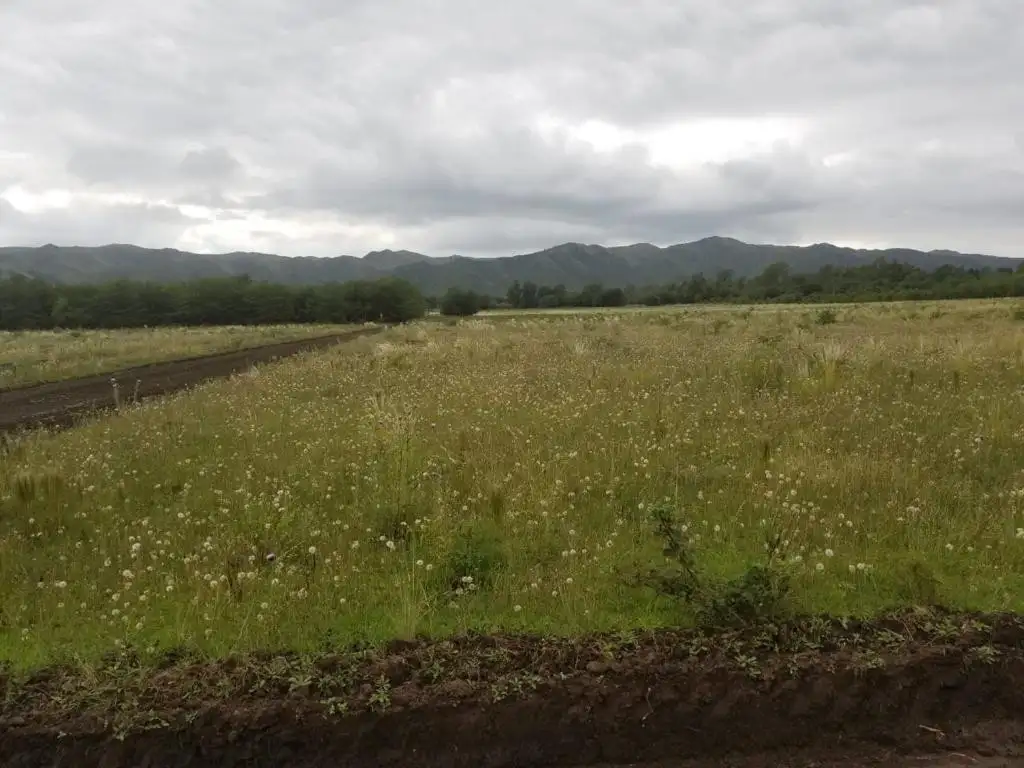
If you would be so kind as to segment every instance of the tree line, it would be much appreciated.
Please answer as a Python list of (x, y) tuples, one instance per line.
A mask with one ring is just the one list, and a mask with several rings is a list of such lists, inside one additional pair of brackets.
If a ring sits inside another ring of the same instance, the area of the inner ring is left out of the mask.
[(631, 303), (630, 294), (623, 288), (606, 288), (599, 283), (591, 284), (578, 291), (570, 291), (563, 285), (550, 286), (538, 285), (529, 281), (523, 282), (515, 281), (504, 297), (495, 298), (466, 289), (451, 288), (438, 303), (441, 314), (463, 316), (475, 314), (481, 310), (495, 308), (504, 309), (517, 308), (522, 309), (572, 307), (621, 307)]
[(574, 293), (562, 285), (549, 286), (515, 281), (503, 298), (492, 298), (453, 288), (440, 303), (443, 314), (473, 314), (483, 308), (614, 307), (628, 305), (650, 306), (705, 303), (771, 303), (850, 302), (1015, 297), (1024, 296), (1024, 266), (1017, 269), (975, 269), (947, 265), (931, 271), (906, 264), (880, 259), (870, 264), (853, 267), (826, 266), (813, 273), (796, 273), (785, 263), (772, 264), (756, 277), (736, 277), (731, 270), (723, 270), (711, 278), (701, 274), (656, 286), (612, 288), (594, 284)]
[(179, 325), (250, 325), (308, 323), (347, 324), (369, 322), (399, 323), (424, 316), (428, 304), (418, 289), (406, 280), (390, 277), (369, 281), (356, 281), (308, 286), (293, 286), (253, 281), (247, 277), (212, 278), (176, 283), (160, 283), (119, 280), (100, 284), (56, 285), (38, 279), (18, 275), (0, 280), (0, 330), (37, 330), (59, 328), (95, 329)]
[(562, 285), (548, 286), (515, 281), (502, 298), (453, 287), (441, 298), (424, 297), (413, 284), (395, 277), (308, 286), (294, 286), (254, 281), (247, 277), (210, 278), (176, 283), (162, 283), (119, 280), (99, 284), (63, 285), (18, 275), (0, 280), (0, 330), (29, 330), (63, 328), (121, 328), (174, 325), (251, 325), (301, 323), (403, 322), (423, 317), (429, 309), (438, 309), (442, 315), (468, 316), (489, 308), (619, 307), (629, 304), (650, 306), (699, 303), (840, 302), (1015, 297), (1024, 296), (1024, 268), (991, 270), (944, 266), (932, 271), (883, 259), (858, 267), (826, 266), (813, 273), (797, 273), (784, 263), (773, 264), (754, 278), (737, 277), (726, 269), (709, 279), (702, 274), (657, 286), (608, 288), (596, 283), (572, 292)]
[(1015, 297), (1024, 296), (1024, 265), (1015, 271), (1008, 268), (982, 269), (945, 265), (931, 271), (907, 264), (879, 259), (869, 264), (852, 267), (825, 266), (813, 273), (796, 273), (785, 263), (772, 264), (754, 278), (738, 278), (725, 269), (710, 280), (700, 273), (685, 280), (639, 291), (630, 299), (646, 305), (683, 304), (711, 302), (752, 303), (855, 302)]

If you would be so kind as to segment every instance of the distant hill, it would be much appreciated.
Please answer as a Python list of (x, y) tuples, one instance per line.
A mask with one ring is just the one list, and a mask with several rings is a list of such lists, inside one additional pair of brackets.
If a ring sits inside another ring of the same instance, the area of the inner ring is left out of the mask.
[(432, 260), (428, 256), (418, 253), (405, 250), (394, 251), (389, 249), (369, 252), (362, 259), (377, 270), (392, 270), (400, 267)]
[(69, 247), (50, 245), (32, 248), (14, 247), (0, 248), (0, 275), (21, 273), (60, 283), (102, 282), (117, 279), (169, 281), (248, 274), (255, 280), (294, 284), (306, 284), (376, 278), (392, 275), (408, 279), (429, 295), (439, 295), (454, 286), (502, 296), (515, 280), (546, 285), (562, 284), (574, 292), (593, 282), (612, 287), (652, 285), (676, 280), (701, 272), (710, 278), (725, 269), (737, 276), (755, 276), (775, 262), (786, 262), (794, 272), (814, 272), (825, 266), (847, 267), (868, 264), (880, 258), (932, 270), (947, 265), (969, 268), (1017, 268), (1022, 260), (942, 250), (927, 252), (908, 249), (866, 250), (843, 248), (824, 243), (803, 247), (748, 244), (731, 238), (713, 237), (663, 248), (647, 243), (610, 247), (567, 242), (542, 251), (492, 259), (482, 259), (457, 256), (435, 258), (409, 251), (374, 251), (363, 257), (285, 257), (268, 254), (239, 252), (211, 255), (117, 244), (97, 247)]

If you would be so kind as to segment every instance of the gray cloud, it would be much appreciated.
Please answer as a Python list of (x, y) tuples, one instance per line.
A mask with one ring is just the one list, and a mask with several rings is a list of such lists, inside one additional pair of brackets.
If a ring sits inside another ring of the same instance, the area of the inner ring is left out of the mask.
[[(88, 144), (77, 147), (70, 154), (66, 167), (68, 173), (86, 185), (98, 185), (116, 190), (127, 187), (133, 190), (148, 189), (154, 192), (178, 192), (185, 195), (198, 184), (222, 184), (237, 178), (242, 169), (241, 163), (222, 147), (206, 147), (184, 151), (177, 148), (158, 149), (142, 144), (105, 142), (98, 144)], [(185, 190), (176, 190), (183, 185)]]
[(144, 148), (125, 144), (81, 145), (72, 150), (67, 163), (67, 171), (86, 185), (99, 184), (108, 184), (116, 188), (126, 185), (145, 185), (149, 182), (167, 183), (171, 164), (168, 159)]
[(67, 208), (26, 214), (6, 200), (0, 197), (0, 230), (3, 234), (4, 244), (42, 245), (47, 243), (90, 246), (111, 243), (127, 243), (158, 248), (178, 240), (193, 222), (172, 206), (149, 204), (109, 204), (83, 203)]
[(240, 162), (232, 156), (230, 152), (222, 147), (212, 147), (189, 151), (182, 160), (179, 167), (184, 176), (199, 180), (215, 181), (230, 178), (240, 171), (242, 167)]
[[(0, 159), (0, 244), (124, 241), (210, 250), (259, 249), (316, 256), (388, 246), (477, 255), (509, 254), (566, 240), (676, 242), (714, 233), (779, 243), (824, 240), (951, 248), (1023, 256), (1024, 148), (1024, 9), (1018, 0), (850, 0), (841, 4), (809, 0), (635, 0), (526, 0), (503, 7), (466, 0), (348, 0), (246, 0), (158, 2), (154, 0), (9, 0), (0, 7)], [(602, 126), (620, 140), (600, 142)]]

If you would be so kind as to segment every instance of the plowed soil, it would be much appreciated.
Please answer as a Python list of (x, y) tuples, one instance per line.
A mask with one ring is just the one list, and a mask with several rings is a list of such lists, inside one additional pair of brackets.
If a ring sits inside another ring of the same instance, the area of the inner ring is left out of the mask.
[(176, 656), (144, 664), (128, 653), (92, 670), (51, 669), (30, 678), (0, 680), (0, 764), (17, 768), (64, 766), (298, 766), (303, 768), (408, 766), (445, 768), (639, 765), (664, 768), (811, 766), (1024, 766), (1024, 621), (1015, 616), (966, 616), (930, 613), (861, 624), (820, 620), (725, 634), (673, 631), (570, 639), (472, 636), (441, 642), (397, 642), (384, 649), (303, 657), (292, 655), (248, 656), (214, 662)]
[(224, 377), (249, 369), (252, 365), (266, 363), (306, 351), (318, 349), (381, 331), (382, 326), (357, 329), (344, 333), (254, 347), (228, 352), (126, 368), (109, 373), (0, 391), (0, 433), (43, 427), (68, 427), (89, 413), (116, 407), (111, 379), (117, 380), (122, 403), (168, 394), (210, 379)]

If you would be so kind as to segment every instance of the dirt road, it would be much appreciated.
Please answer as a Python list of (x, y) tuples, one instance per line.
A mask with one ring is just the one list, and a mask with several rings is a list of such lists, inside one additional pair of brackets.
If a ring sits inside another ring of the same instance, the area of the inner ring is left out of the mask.
[(868, 748), (846, 752), (838, 750), (830, 754), (790, 752), (769, 753), (751, 757), (675, 762), (591, 766), (587, 768), (868, 768), (1021, 768), (1024, 764), (1024, 758), (988, 757), (975, 753), (954, 752), (937, 755), (905, 755)]
[(383, 327), (370, 327), (322, 337), (277, 343), (228, 352), (132, 367), (105, 374), (17, 388), (0, 392), (0, 433), (43, 426), (54, 427), (69, 427), (84, 415), (97, 411), (114, 407), (114, 390), (111, 379), (117, 380), (121, 401), (141, 400), (174, 392), (206, 380), (223, 377), (246, 370), (255, 364), (265, 363), (309, 350), (319, 349), (381, 331)]

